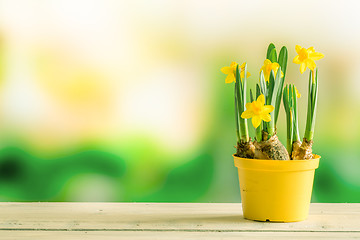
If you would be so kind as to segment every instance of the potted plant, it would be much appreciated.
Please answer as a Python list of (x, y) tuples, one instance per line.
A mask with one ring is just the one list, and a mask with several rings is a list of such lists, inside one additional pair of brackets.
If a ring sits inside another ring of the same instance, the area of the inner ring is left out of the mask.
[[(274, 44), (270, 44), (267, 51), (266, 59), (260, 73), (259, 81), (254, 92), (250, 89), (249, 94), (250, 102), (247, 102), (247, 79), (250, 75), (247, 71), (246, 63), (240, 65), (233, 61), (229, 67), (225, 67), (220, 70), (227, 75), (225, 82), (230, 83), (235, 82), (234, 94), (235, 100), (235, 120), (237, 141), (236, 152), (233, 156), (235, 165), (238, 169), (240, 187), (244, 217), (248, 219), (262, 221), (287, 222), (300, 221), (307, 218), (309, 209), (315, 169), (318, 168), (320, 156), (312, 153), (312, 148), (315, 124), (318, 87), (318, 72), (315, 61), (322, 58), (323, 54), (316, 52), (313, 47), (306, 49), (297, 45), (295, 48), (298, 55), (293, 59), (293, 63), (300, 64), (301, 75), (308, 67), (310, 70), (308, 96), (307, 119), (304, 137), (301, 143), (298, 125), (298, 99), (300, 95), (296, 87), (291, 84), (285, 84), (285, 79), (287, 66), (288, 52), (286, 47), (282, 47), (278, 56)], [(281, 102), (283, 102), (286, 114), (287, 130), (287, 137), (286, 148), (277, 137), (277, 123)], [(249, 135), (247, 119), (251, 119), (252, 125), (255, 129), (254, 141)]]

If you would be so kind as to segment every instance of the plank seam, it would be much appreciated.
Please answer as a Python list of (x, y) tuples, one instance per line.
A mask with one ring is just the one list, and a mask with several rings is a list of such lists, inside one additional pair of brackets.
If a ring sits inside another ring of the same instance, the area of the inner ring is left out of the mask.
[(67, 229), (63, 228), (55, 229), (45, 229), (37, 228), (39, 229), (31, 228), (0, 228), (0, 232), (3, 231), (50, 231), (48, 232), (55, 231), (79, 231), (88, 232), (103, 231), (132, 232), (130, 231), (139, 232), (147, 232), (145, 231), (154, 232), (269, 232), (267, 233), (276, 232), (284, 232), (311, 233), (319, 233), (323, 232), (340, 233), (360, 233), (360, 230), (349, 230), (351, 231), (345, 230), (231, 230), (233, 229), (227, 230), (202, 229)]

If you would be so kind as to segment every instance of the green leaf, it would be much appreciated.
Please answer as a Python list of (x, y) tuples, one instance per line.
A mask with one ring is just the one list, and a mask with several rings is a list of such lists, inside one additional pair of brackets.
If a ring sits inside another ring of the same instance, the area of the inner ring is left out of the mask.
[(280, 51), (278, 59), (278, 62), (281, 68), (284, 75), (284, 79), (285, 77), (287, 67), (288, 55), (288, 53), (287, 48), (284, 46), (283, 46)]
[(312, 112), (311, 127), (312, 132), (314, 132), (316, 116), (317, 103), (318, 91), (318, 77), (317, 70), (316, 68), (315, 84), (312, 85), (314, 85), (313, 94), (312, 108)]
[[(287, 150), (290, 156), (292, 153), (293, 136), (293, 119), (291, 117), (290, 112), (287, 117)], [(292, 111), (292, 109), (289, 110)]]
[(239, 126), (239, 129), (241, 141), (245, 139), (246, 139), (246, 135), (247, 129), (246, 120), (240, 117), (243, 111), (242, 105), (243, 107), (243, 103), (241, 99), (241, 92), (240, 88), (241, 84), (240, 82), (236, 81), (235, 85), (236, 87), (236, 95), (237, 105), (236, 103), (237, 109), (237, 114)]
[(276, 108), (275, 117), (275, 126), (277, 122), (280, 109), (281, 101), (283, 93), (284, 85), (284, 78), (281, 78), (280, 81), (280, 83), (278, 91), (276, 98), (276, 103), (275, 110)]
[(245, 64), (244, 71), (244, 79), (242, 79), (242, 83), (243, 97), (244, 111), (245, 109), (245, 105), (247, 100), (246, 97), (246, 92), (247, 86), (246, 88), (247, 78), (247, 64)]
[(292, 108), (293, 108), (293, 87), (290, 83), (289, 88), (289, 107)]
[(275, 108), (276, 106), (276, 100), (281, 82), (281, 68), (280, 66), (277, 72), (276, 79), (274, 80), (274, 84), (272, 92), (271, 101), (271, 106), (272, 104)]
[(261, 92), (259, 84), (256, 84), (256, 100), (261, 94)]
[(286, 147), (289, 154), (291, 155), (292, 151), (293, 135), (293, 129), (294, 127), (292, 113), (293, 113), (292, 102), (291, 96), (292, 98), (292, 89), (293, 89), (291, 84), (287, 85), (286, 85), (283, 92), (283, 101), (286, 115), (287, 129), (287, 142)]
[[(238, 102), (240, 102), (241, 103), (243, 99), (243, 91), (240, 75), (240, 70), (239, 65), (237, 65), (236, 70), (236, 83), (238, 83), (239, 94), (240, 94), (238, 98)], [(238, 106), (241, 107), (241, 104)]]
[(267, 87), (263, 72), (264, 71), (261, 71), (260, 76), (260, 85), (262, 94), (264, 94), (265, 98), (266, 101), (268, 95), (267, 94)]
[(252, 90), (250, 88), (250, 102), (253, 102), (254, 101), (253, 94)]
[(293, 114), (295, 121), (297, 118), (297, 111), (295, 111), (297, 108), (297, 97), (295, 85), (293, 85), (292, 92), (292, 98), (293, 96), (292, 102), (293, 100), (294, 115)]
[(297, 97), (296, 88), (294, 84), (293, 86), (293, 126), (293, 142), (297, 140), (300, 140), (299, 135), (298, 121), (298, 117), (297, 112), (298, 112), (297, 103)]
[[(277, 74), (276, 79), (275, 81), (274, 71), (272, 70), (270, 73), (268, 88), (268, 97), (266, 100), (267, 105), (271, 105), (275, 107), (276, 98), (280, 81), (281, 75), (279, 74)], [(273, 111), (270, 113), (271, 119), (271, 121), (267, 123), (268, 127), (268, 132), (269, 136), (272, 136), (276, 130), (275, 127), (275, 111)]]
[[(267, 52), (266, 59), (272, 60), (271, 59), (273, 54), (274, 54), (273, 50), (275, 49), (275, 45), (272, 43), (270, 43), (268, 47)], [(276, 60), (276, 49), (275, 51), (275, 62)]]
[(238, 68), (238, 67), (237, 65), (236, 72), (236, 80), (235, 84), (236, 92), (237, 105), (238, 111), (239, 116), (240, 116), (242, 112), (241, 110), (242, 100), (242, 96), (241, 83), (239, 79)]
[(315, 79), (312, 84), (312, 103), (311, 101), (312, 105), (311, 111), (312, 113), (312, 120), (313, 118), (314, 109), (316, 104), (317, 87), (317, 73), (316, 71), (316, 76), (312, 76), (316, 78)]
[(288, 89), (288, 85), (286, 85), (283, 92), (283, 102), (286, 114), (289, 110), (289, 100)]
[(240, 142), (240, 135), (239, 118), (238, 104), (237, 97), (237, 82), (235, 83), (234, 92), (235, 102), (234, 106), (235, 108), (234, 115), (235, 113), (235, 118), (236, 130), (237, 142)]
[(241, 98), (240, 94), (240, 90), (239, 83), (237, 80), (235, 83), (235, 95), (237, 102), (238, 110), (240, 106), (239, 105), (241, 101), (240, 98)]
[(275, 107), (274, 113), (274, 117), (275, 125), (276, 125), (279, 113), (282, 96), (283, 87), (284, 83), (284, 78), (281, 77), (281, 67), (279, 67), (276, 77), (273, 92), (272, 100), (271, 104)]
[(248, 142), (249, 140), (248, 128), (247, 124), (247, 120), (242, 118), (241, 117), (242, 112), (245, 111), (246, 95), (246, 79), (247, 67), (245, 64), (245, 76), (243, 80), (241, 82), (240, 75), (240, 70), (239, 65), (237, 65), (236, 72), (236, 80), (238, 88), (238, 92), (239, 94), (237, 95), (238, 101), (239, 122), (240, 128), (240, 133), (241, 141), (244, 142)]
[(269, 78), (268, 91), (268, 98), (266, 100), (267, 105), (271, 104), (273, 93), (275, 83), (275, 79), (274, 72), (275, 71), (271, 70)]
[(272, 62), (275, 63), (273, 62), (277, 62), (277, 55), (275, 47), (270, 53), (270, 55), (268, 59)]
[(308, 93), (308, 98), (309, 96), (311, 100), (312, 90), (312, 73), (310, 70), (309, 76), (309, 80)]
[(312, 83), (311, 72), (310, 70), (309, 79), (308, 95), (308, 99), (307, 114), (306, 125), (304, 137), (305, 138), (309, 141), (312, 140), (311, 126), (312, 112)]

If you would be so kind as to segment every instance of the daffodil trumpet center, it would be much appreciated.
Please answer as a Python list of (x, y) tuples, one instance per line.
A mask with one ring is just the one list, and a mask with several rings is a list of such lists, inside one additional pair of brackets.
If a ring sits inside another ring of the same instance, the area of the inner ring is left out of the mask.
[(271, 119), (270, 113), (274, 110), (274, 107), (270, 105), (264, 105), (265, 103), (265, 98), (263, 94), (261, 94), (257, 99), (251, 103), (247, 103), (246, 106), (246, 111), (245, 111), (241, 114), (241, 118), (247, 119), (251, 118), (252, 119), (252, 123), (255, 128), (259, 127), (262, 121), (268, 122), (272, 120)]
[(300, 61), (304, 61), (309, 57), (308, 50), (307, 52), (305, 48), (302, 48), (299, 53), (299, 59)]
[(258, 102), (254, 101), (252, 104), (252, 108), (255, 115), (260, 115), (262, 111), (262, 107), (263, 108)]

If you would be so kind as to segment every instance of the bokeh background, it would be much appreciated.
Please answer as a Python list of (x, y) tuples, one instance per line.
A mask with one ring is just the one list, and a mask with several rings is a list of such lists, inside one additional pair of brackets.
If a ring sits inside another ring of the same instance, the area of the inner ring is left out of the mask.
[[(316, 172), (312, 202), (360, 202), (360, 44), (360, 18), (358, 1), (289, 1), (283, 0), (265, 1), (174, 1), (156, 0), (152, 1), (48, 0), (0, 0), (0, 201), (140, 201), (177, 202), (240, 202), (240, 196), (236, 169), (233, 165), (232, 155), (236, 141), (233, 110), (233, 85), (224, 83), (225, 77), (219, 70), (232, 61), (247, 62), (251, 76), (249, 82), (252, 87), (258, 80), (258, 72), (264, 61), (268, 43), (273, 42), (279, 50), (284, 44), (289, 49), (289, 61), (286, 82), (296, 84), (302, 96), (300, 100), (300, 130), (305, 128), (308, 74), (299, 74), (299, 65), (292, 64), (296, 44), (306, 47), (313, 46), (326, 57), (319, 61), (320, 87), (314, 151), (322, 156), (320, 167)], [(285, 116), (281, 111), (278, 133), (281, 140), (285, 143)]]

